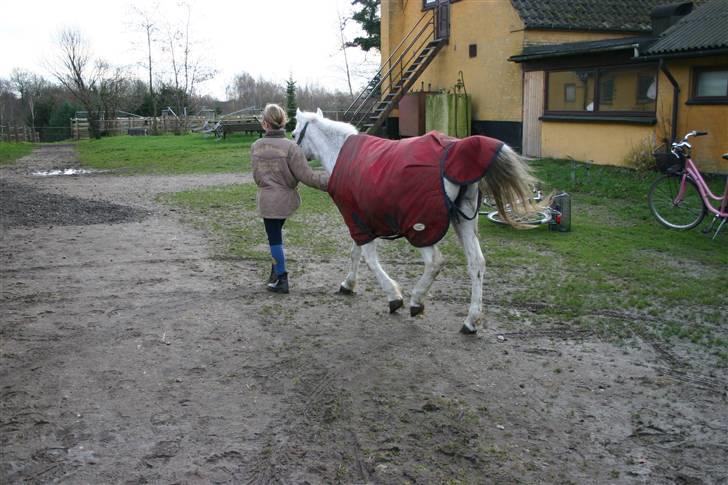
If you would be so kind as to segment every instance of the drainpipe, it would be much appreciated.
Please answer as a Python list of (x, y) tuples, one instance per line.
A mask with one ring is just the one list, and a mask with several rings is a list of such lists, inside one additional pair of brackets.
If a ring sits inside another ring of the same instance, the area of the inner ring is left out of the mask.
[(677, 124), (679, 101), (680, 88), (676, 80), (665, 64), (664, 60), (662, 57), (659, 61), (659, 68), (665, 75), (673, 86), (673, 101), (671, 123), (671, 141), (674, 142), (677, 136)]

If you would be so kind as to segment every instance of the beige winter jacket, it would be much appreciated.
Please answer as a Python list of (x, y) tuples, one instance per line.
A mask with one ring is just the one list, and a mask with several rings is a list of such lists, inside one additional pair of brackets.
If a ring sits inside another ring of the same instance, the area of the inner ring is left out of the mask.
[(312, 170), (303, 153), (294, 142), (286, 138), (283, 130), (268, 131), (265, 136), (254, 143), (251, 148), (251, 158), (254, 180), (258, 187), (257, 196), (257, 205), (259, 213), (263, 218), (280, 219), (286, 219), (300, 206), (301, 200), (297, 188), (299, 182), (326, 192), (329, 177), (327, 173)]

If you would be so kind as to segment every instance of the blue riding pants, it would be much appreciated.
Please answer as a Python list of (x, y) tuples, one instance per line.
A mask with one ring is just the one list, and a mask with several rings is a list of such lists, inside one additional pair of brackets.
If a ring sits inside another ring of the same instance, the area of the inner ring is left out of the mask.
[(274, 261), (274, 268), (277, 275), (280, 275), (286, 272), (285, 261), (285, 257), (282, 234), (282, 228), (286, 220), (284, 219), (272, 219), (264, 218), (263, 220), (270, 248), (271, 255)]

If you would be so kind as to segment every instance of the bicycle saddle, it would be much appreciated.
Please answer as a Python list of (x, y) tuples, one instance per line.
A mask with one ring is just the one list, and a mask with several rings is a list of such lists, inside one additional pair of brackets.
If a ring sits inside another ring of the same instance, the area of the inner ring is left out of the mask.
[(723, 158), (727, 160), (728, 160), (728, 153), (726, 153), (722, 155), (722, 159)]

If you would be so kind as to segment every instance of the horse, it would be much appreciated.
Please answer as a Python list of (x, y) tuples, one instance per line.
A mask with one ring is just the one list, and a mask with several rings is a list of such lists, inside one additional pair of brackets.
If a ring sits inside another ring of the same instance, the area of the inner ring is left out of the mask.
[[(511, 215), (529, 210), (532, 187), (538, 183), (525, 160), (506, 144), (496, 139), (476, 135), (459, 140), (432, 132), (421, 137), (396, 141), (360, 134), (352, 124), (326, 119), (318, 108), (315, 113), (297, 110), (292, 136), (308, 160), (319, 160), (330, 177), (328, 190), (348, 225), (353, 241), (350, 254), (350, 269), (339, 289), (340, 293), (351, 295), (354, 291), (362, 255), (387, 297), (390, 313), (396, 313), (404, 304), (401, 288), (383, 269), (378, 259), (376, 242), (381, 238), (405, 237), (420, 250), (426, 268), (412, 290), (409, 302), (412, 317), (423, 314), (427, 293), (445, 263), (437, 244), (451, 224), (465, 253), (470, 281), (470, 306), (460, 333), (475, 334), (482, 321), (482, 298), (485, 261), (478, 237), (478, 211), (483, 194), (490, 194), (500, 214), (507, 223), (518, 228), (522, 227)], [(434, 180), (425, 195), (413, 195), (404, 209), (395, 206), (398, 192), (404, 198), (427, 180)], [(422, 208), (425, 200), (435, 200), (434, 204), (411, 218), (410, 214)], [(393, 153), (394, 160), (388, 165), (381, 165), (385, 153)], [(417, 158), (405, 169), (403, 158)], [(434, 233), (427, 234), (426, 226), (434, 226)], [(359, 174), (362, 169), (371, 173), (367, 176)], [(346, 202), (353, 204), (354, 208), (345, 207)]]

